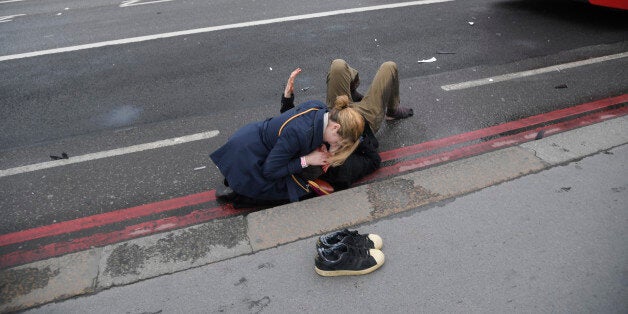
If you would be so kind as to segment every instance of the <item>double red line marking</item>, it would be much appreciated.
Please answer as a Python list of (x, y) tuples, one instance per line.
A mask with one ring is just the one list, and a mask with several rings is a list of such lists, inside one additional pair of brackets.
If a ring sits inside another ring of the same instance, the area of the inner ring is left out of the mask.
[[(400, 162), (380, 169), (360, 182), (365, 182), (466, 157), (532, 140), (542, 131), (547, 135), (560, 132), (628, 114), (628, 106), (623, 106), (613, 109), (611, 107), (628, 102), (628, 93), (620, 96), (604, 99), (568, 108), (562, 109), (483, 129), (380, 153), (383, 162), (403, 158), (430, 151), (506, 133), (521, 132), (513, 135), (500, 137), (489, 141), (470, 145), (449, 151), (415, 159)], [(87, 249), (96, 246), (102, 246), (156, 233), (180, 228), (212, 220), (251, 212), (253, 209), (235, 210), (230, 204), (207, 209), (197, 210), (183, 216), (176, 216), (145, 222), (127, 227), (121, 230), (105, 233), (100, 233), (68, 241), (48, 244), (34, 250), (16, 251), (0, 256), (0, 268), (4, 268)], [(215, 190), (204, 192), (138, 206), (20, 231), (0, 236), (0, 247), (63, 234), (94, 228), (191, 206), (216, 201)], [(555, 123), (548, 126), (543, 126), (550, 123)]]

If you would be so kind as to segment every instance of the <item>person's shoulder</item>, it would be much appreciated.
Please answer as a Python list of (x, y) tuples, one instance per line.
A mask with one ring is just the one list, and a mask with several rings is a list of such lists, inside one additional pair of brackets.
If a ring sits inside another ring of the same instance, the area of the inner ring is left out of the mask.
[(322, 102), (318, 100), (311, 100), (300, 104), (299, 107), (300, 108), (305, 109), (305, 110), (313, 108), (320, 109), (325, 109), (327, 108), (325, 104)]

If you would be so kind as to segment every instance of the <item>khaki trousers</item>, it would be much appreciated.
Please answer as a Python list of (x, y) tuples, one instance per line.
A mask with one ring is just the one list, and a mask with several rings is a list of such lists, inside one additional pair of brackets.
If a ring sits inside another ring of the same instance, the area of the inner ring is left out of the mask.
[[(371, 85), (361, 101), (353, 104), (353, 106), (368, 122), (374, 134), (378, 131), (385, 117), (387, 111), (394, 111), (399, 104), (399, 87), (398, 70), (396, 65), (393, 61), (389, 61), (382, 64), (376, 74)], [(355, 89), (359, 84), (359, 78), (358, 71), (350, 67), (347, 62), (341, 59), (335, 59), (331, 64), (327, 79), (327, 106), (332, 109), (336, 97), (342, 95), (347, 95), (351, 100), (351, 88)]]

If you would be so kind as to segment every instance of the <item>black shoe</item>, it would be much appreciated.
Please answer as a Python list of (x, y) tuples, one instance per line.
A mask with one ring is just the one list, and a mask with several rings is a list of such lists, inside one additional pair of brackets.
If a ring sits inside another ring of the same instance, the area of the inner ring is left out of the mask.
[(394, 110), (390, 111), (387, 111), (386, 116), (386, 120), (393, 120), (404, 119), (413, 116), (413, 109), (411, 108), (399, 106)]
[(320, 236), (317, 242), (317, 247), (322, 248), (330, 248), (340, 243), (367, 249), (375, 249), (380, 250), (383, 246), (383, 240), (379, 235), (373, 234), (366, 234), (362, 235), (357, 232), (359, 231), (351, 231), (347, 229), (334, 232)]
[(372, 272), (383, 265), (385, 258), (382, 250), (359, 248), (340, 243), (332, 248), (317, 248), (318, 254), (315, 258), (315, 270), (319, 275), (324, 276), (362, 275)]
[(227, 201), (231, 201), (235, 199), (238, 195), (237, 193), (233, 191), (230, 187), (226, 187), (222, 189), (217, 189), (215, 193), (216, 197), (219, 199)]

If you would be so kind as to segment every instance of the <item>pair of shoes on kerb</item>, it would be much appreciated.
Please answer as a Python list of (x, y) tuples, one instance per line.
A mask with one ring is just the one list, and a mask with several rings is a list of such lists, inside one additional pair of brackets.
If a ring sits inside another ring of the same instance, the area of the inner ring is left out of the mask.
[(381, 237), (375, 234), (366, 234), (362, 235), (355, 231), (346, 229), (320, 236), (317, 242), (317, 254), (315, 258), (315, 272), (322, 276), (330, 276), (361, 275), (370, 273), (382, 266), (385, 260), (384, 253), (380, 250), (383, 246), (383, 242)]

